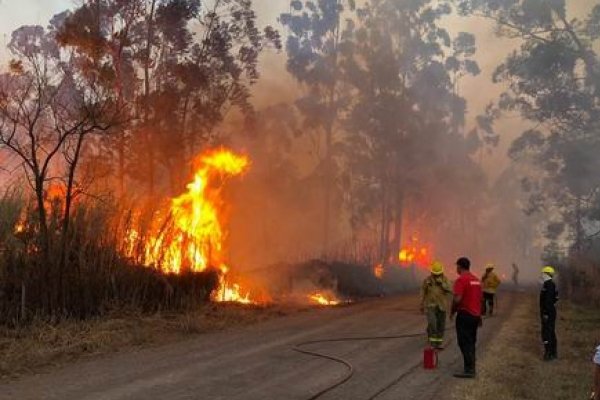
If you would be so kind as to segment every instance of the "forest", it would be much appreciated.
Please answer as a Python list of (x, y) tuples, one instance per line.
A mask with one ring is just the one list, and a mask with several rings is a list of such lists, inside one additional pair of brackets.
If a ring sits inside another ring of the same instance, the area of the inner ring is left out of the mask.
[[(600, 303), (600, 216), (600, 5), (563, 0), (289, 0), (276, 20), (265, 22), (253, 0), (86, 0), (55, 15), (44, 25), (24, 25), (10, 33), (6, 46), (7, 62), (0, 71), (0, 323), (15, 326), (35, 320), (85, 319), (127, 306), (145, 312), (193, 307), (206, 301), (275, 302), (295, 266), (312, 260), (341, 269), (368, 271), (375, 279), (425, 267), (435, 258), (450, 262), (466, 253), (479, 263), (496, 262), (506, 276), (517, 263), (524, 279), (534, 282), (542, 262), (558, 266), (567, 295)], [(478, 62), (485, 54), (498, 53), (495, 42), (480, 43), (478, 33), (454, 21), (483, 20), (494, 32), (493, 40), (513, 46), (487, 71)], [(473, 104), (462, 83), (485, 73), (497, 94), (489, 104)], [(506, 120), (518, 118), (520, 130), (507, 132)], [(276, 61), (286, 65), (284, 78), (273, 65)], [(266, 82), (279, 82), (278, 90), (264, 90)], [(504, 162), (485, 162), (500, 154)]]

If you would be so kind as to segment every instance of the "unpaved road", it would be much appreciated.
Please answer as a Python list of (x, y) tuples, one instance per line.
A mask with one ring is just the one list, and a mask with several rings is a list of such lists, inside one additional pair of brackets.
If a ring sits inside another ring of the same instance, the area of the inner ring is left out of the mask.
[[(0, 385), (0, 399), (21, 400), (35, 399), (80, 400), (181, 400), (186, 399), (209, 400), (225, 399), (252, 400), (257, 399), (306, 400), (347, 372), (342, 365), (294, 352), (292, 346), (302, 341), (340, 337), (395, 335), (424, 331), (424, 317), (417, 312), (417, 300), (414, 294), (366, 302), (346, 307), (321, 309), (272, 320), (239, 330), (203, 335), (188, 341), (140, 351), (119, 354), (74, 364), (46, 374), (31, 376)], [(440, 369), (426, 372), (420, 366), (425, 338), (315, 344), (305, 348), (342, 357), (352, 363), (355, 371), (351, 380), (318, 399), (368, 400), (383, 387), (403, 377), (398, 382), (376, 398), (380, 400), (403, 399), (417, 400), (443, 397), (452, 381), (451, 373), (461, 367), (453, 330), (449, 330), (449, 347), (440, 355)], [(485, 343), (505, 318), (497, 317), (487, 320), (482, 331), (480, 351), (484, 350)], [(504, 294), (503, 304), (506, 311), (514, 296)]]

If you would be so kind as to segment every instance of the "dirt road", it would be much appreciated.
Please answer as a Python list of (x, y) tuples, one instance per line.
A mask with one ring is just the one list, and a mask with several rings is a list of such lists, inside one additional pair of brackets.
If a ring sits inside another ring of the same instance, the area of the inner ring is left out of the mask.
[[(306, 400), (348, 372), (342, 365), (294, 352), (292, 346), (302, 341), (339, 337), (378, 336), (420, 332), (424, 330), (424, 317), (418, 313), (416, 296), (402, 296), (366, 302), (346, 307), (315, 310), (273, 320), (240, 330), (203, 335), (191, 340), (157, 348), (109, 356), (96, 360), (77, 363), (53, 372), (0, 385), (0, 399), (21, 400), (38, 399), (83, 400), (135, 400), (231, 399), (248, 400), (281, 399)], [(444, 391), (452, 380), (451, 373), (461, 367), (453, 332), (448, 332), (449, 346), (440, 356), (440, 369), (426, 372), (420, 367), (424, 337), (389, 340), (314, 344), (305, 348), (345, 358), (353, 365), (355, 372), (350, 381), (318, 399), (367, 400), (393, 382), (399, 381), (375, 398), (379, 400), (394, 399), (429, 399)], [(482, 332), (482, 347), (504, 318), (487, 319)], [(510, 295), (502, 301), (508, 309)]]

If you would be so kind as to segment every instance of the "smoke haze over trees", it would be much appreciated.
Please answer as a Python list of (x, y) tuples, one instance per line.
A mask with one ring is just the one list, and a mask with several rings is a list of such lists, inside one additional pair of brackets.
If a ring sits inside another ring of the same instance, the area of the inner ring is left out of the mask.
[[(470, 255), (478, 266), (494, 261), (507, 276), (514, 261), (523, 266), (525, 277), (534, 278), (542, 252), (557, 259), (584, 253), (594, 244), (600, 225), (599, 135), (600, 97), (600, 5), (574, 6), (565, 0), (411, 0), (290, 0), (276, 16), (263, 16), (264, 2), (243, 0), (90, 0), (56, 13), (45, 25), (25, 25), (12, 32), (5, 51), (8, 61), (0, 74), (0, 157), (6, 194), (3, 208), (12, 216), (1, 225), (0, 240), (11, 244), (23, 228), (31, 237), (18, 236), (24, 245), (9, 251), (0, 268), (9, 271), (11, 296), (31, 285), (40, 297), (38, 306), (49, 312), (91, 314), (104, 297), (114, 302), (123, 294), (115, 283), (109, 291), (97, 285), (94, 299), (86, 298), (81, 263), (101, 246), (107, 258), (92, 268), (108, 286), (115, 276), (101, 271), (116, 262), (118, 234), (141, 214), (152, 220), (153, 208), (184, 191), (194, 175), (195, 160), (204, 150), (225, 146), (247, 154), (252, 163), (247, 175), (223, 192), (232, 218), (227, 242), (233, 263), (239, 271), (263, 269), (279, 263), (318, 258), (399, 269), (402, 248), (420, 245), (449, 265), (460, 255)], [(512, 43), (504, 58), (488, 64), (495, 46), (459, 18), (491, 25), (499, 43)], [(495, 87), (488, 105), (463, 90), (465, 82), (491, 75)], [(114, 233), (103, 223), (97, 227), (112, 232), (97, 243), (82, 233), (88, 218), (118, 219)], [(502, 125), (516, 115), (519, 129), (507, 135)], [(68, 302), (83, 298), (84, 308), (69, 310)], [(29, 266), (23, 270), (13, 269), (16, 259)], [(22, 215), (27, 214), (27, 228), (17, 227)], [(51, 287), (46, 298), (42, 286), (44, 279)], [(496, 156), (506, 160), (502, 163), (488, 162)], [(85, 241), (89, 251), (79, 252)]]

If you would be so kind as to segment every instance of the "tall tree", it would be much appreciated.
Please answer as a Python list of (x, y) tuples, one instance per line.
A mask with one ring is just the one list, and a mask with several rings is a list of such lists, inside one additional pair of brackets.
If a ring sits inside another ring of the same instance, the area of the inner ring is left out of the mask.
[(499, 35), (521, 40), (520, 47), (499, 65), (494, 75), (494, 81), (506, 83), (509, 89), (499, 98), (498, 105), (501, 110), (516, 112), (534, 126), (522, 134), (513, 144), (510, 150), (511, 157), (529, 164), (534, 168), (524, 179), (524, 188), (531, 194), (527, 212), (546, 211), (552, 236), (560, 236), (561, 226), (566, 227), (575, 249), (580, 248), (585, 240), (587, 224), (596, 221), (600, 180), (596, 172), (600, 166), (597, 155), (600, 148), (600, 60), (596, 51), (600, 36), (600, 5), (595, 5), (583, 20), (571, 17), (566, 1), (524, 0), (505, 2), (482, 0), (460, 1), (462, 12), (476, 15), (496, 21)]
[[(9, 47), (12, 57), (9, 73), (0, 74), (0, 149), (7, 151), (16, 158), (24, 170), (35, 195), (37, 206), (37, 227), (40, 239), (41, 259), (49, 286), (47, 305), (51, 310), (62, 304), (63, 282), (67, 249), (66, 244), (73, 201), (78, 194), (78, 170), (84, 146), (92, 135), (106, 131), (119, 122), (119, 112), (109, 80), (98, 70), (99, 74), (90, 74), (70, 52), (62, 52), (56, 41), (56, 31), (61, 21), (55, 18), (47, 31), (39, 26), (24, 26), (13, 32)], [(53, 180), (63, 181), (64, 198), (61, 202), (59, 231), (61, 240), (56, 242), (49, 226), (47, 195), (48, 183)], [(52, 247), (59, 248), (60, 259), (56, 264), (51, 261), (50, 252)], [(50, 270), (57, 266), (57, 282), (51, 280)]]
[(340, 48), (342, 40), (342, 19), (345, 14), (355, 9), (355, 0), (291, 0), (290, 5), (290, 12), (280, 15), (280, 22), (289, 29), (286, 49), (288, 54), (287, 69), (306, 89), (306, 93), (296, 103), (305, 118), (305, 127), (318, 132), (317, 141), (322, 151), (319, 164), (315, 173), (322, 177), (323, 185), (323, 214), (322, 253), (326, 257), (330, 249), (332, 193), (336, 184), (336, 167), (333, 150), (335, 141), (334, 134), (343, 106), (344, 98), (341, 94), (340, 67)]
[(219, 140), (214, 130), (232, 108), (238, 108), (250, 119), (253, 112), (250, 100), (250, 88), (258, 79), (258, 55), (268, 46), (281, 47), (278, 33), (269, 26), (262, 31), (258, 28), (251, 0), (217, 0), (205, 3), (195, 0), (104, 0), (87, 2), (67, 16), (67, 22), (60, 36), (63, 45), (69, 46), (85, 59), (100, 57), (103, 64), (116, 75), (115, 83), (121, 100), (132, 106), (131, 124), (115, 139), (119, 180), (123, 186), (124, 172), (127, 167), (124, 155), (128, 153), (130, 177), (146, 184), (151, 194), (159, 181), (169, 180), (172, 190), (177, 190), (184, 177), (186, 162), (193, 157), (199, 146)]
[[(452, 11), (449, 3), (426, 0), (403, 2), (388, 0), (372, 0), (358, 10), (356, 19), (348, 22), (341, 54), (345, 80), (354, 86), (353, 101), (349, 109), (346, 127), (348, 131), (349, 160), (355, 181), (354, 188), (357, 194), (367, 196), (361, 203), (379, 208), (379, 257), (384, 262), (395, 260), (402, 240), (403, 213), (408, 200), (416, 210), (433, 188), (431, 184), (440, 172), (440, 167), (458, 159), (472, 170), (463, 132), (466, 101), (455, 92), (456, 77), (463, 74), (476, 74), (480, 71), (470, 58), (474, 52), (474, 38), (463, 33), (453, 42), (447, 31), (441, 27), (440, 20)], [(454, 148), (456, 154), (447, 151)], [(363, 212), (370, 208), (363, 207)]]

